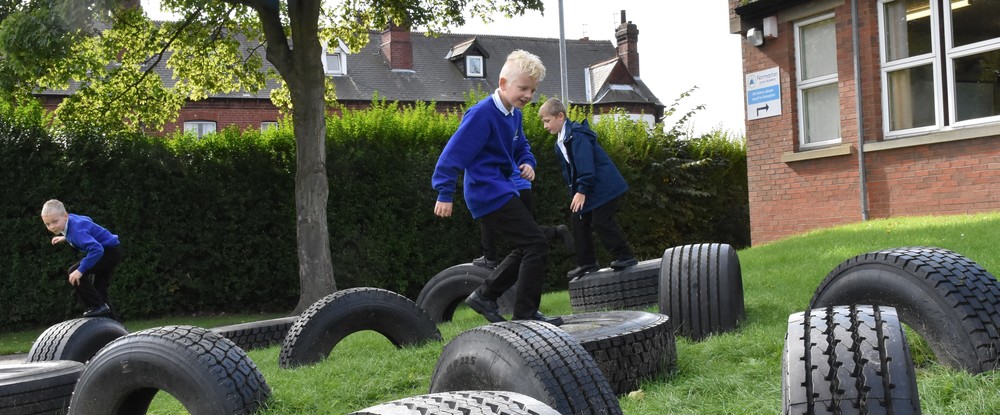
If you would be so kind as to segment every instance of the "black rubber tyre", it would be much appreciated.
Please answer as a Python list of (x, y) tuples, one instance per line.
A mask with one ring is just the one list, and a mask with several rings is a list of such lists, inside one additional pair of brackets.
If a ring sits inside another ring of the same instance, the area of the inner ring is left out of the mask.
[(894, 308), (860, 305), (820, 308), (790, 315), (782, 359), (782, 393), (784, 414), (921, 414), (914, 367), (905, 335)]
[(422, 395), (400, 399), (364, 409), (349, 415), (425, 415), (429, 414), (456, 415), (559, 415), (556, 410), (533, 398), (519, 393), (499, 391), (458, 391)]
[(561, 414), (622, 414), (617, 399), (608, 382), (594, 360), (581, 345), (566, 332), (550, 324), (533, 321), (507, 321), (474, 328), (461, 333), (445, 346), (434, 369), (430, 383), (430, 393), (464, 390), (505, 390), (530, 396), (554, 408)]
[(281, 344), (293, 323), (297, 320), (298, 316), (293, 316), (218, 327), (211, 329), (211, 330), (233, 341), (236, 345), (245, 350), (249, 350), (269, 347), (277, 344)]
[(333, 293), (316, 302), (301, 314), (289, 330), (283, 342), (279, 356), (279, 366), (285, 368), (315, 363), (325, 358), (341, 340), (351, 334), (365, 330), (375, 331), (386, 337), (397, 347), (409, 346), (442, 339), (434, 321), (414, 302), (391, 291), (375, 288), (352, 288)]
[(568, 315), (562, 317), (565, 323), (559, 327), (568, 332), (592, 356), (611, 386), (614, 393), (620, 395), (639, 389), (641, 381), (658, 377), (667, 373), (676, 367), (677, 354), (674, 333), (668, 317), (664, 315), (640, 311), (611, 311)]
[(946, 249), (927, 247), (903, 247), (859, 255), (842, 263), (830, 272), (818, 288), (810, 302), (810, 308), (819, 308), (833, 305), (864, 304), (890, 306), (896, 309), (902, 322), (910, 327), (926, 340), (940, 364), (975, 374), (997, 368), (1000, 342), (1000, 288), (995, 277), (970, 259)]
[[(436, 323), (451, 321), (455, 311), (471, 293), (482, 285), (483, 281), (489, 277), (492, 271), (488, 268), (477, 266), (468, 263), (453, 266), (442, 271), (437, 274), (427, 282), (418, 295), (416, 302)], [(512, 314), (516, 295), (516, 285), (504, 293), (497, 301), (501, 314)]]
[(233, 342), (219, 334), (203, 328), (190, 326), (165, 326), (136, 332), (113, 341), (100, 351), (87, 365), (73, 393), (69, 413), (75, 415), (121, 415), (144, 414), (157, 391), (168, 393), (181, 403), (190, 414), (250, 414), (262, 408), (272, 392), (253, 361)]
[(672, 318), (678, 334), (689, 337), (694, 340), (700, 340), (711, 334), (725, 332), (735, 329), (739, 320), (744, 317), (744, 297), (740, 264), (735, 250), (728, 244), (705, 243), (668, 248), (663, 254), (659, 282), (659, 310)]
[(0, 415), (51, 414), (62, 414), (66, 413), (76, 382), (84, 368), (84, 364), (74, 361), (62, 360), (55, 361), (24, 363), (0, 363)]
[(112, 341), (129, 333), (121, 322), (110, 318), (98, 317), (94, 318), (81, 318), (65, 321), (49, 327), (34, 342), (25, 361), (32, 362), (63, 360), (70, 360), (85, 363), (91, 358), (103, 347)]
[(619, 271), (607, 268), (572, 279), (569, 283), (570, 304), (575, 313), (594, 311), (640, 309), (657, 304), (659, 279), (661, 263), (660, 258), (641, 262), (635, 266)]

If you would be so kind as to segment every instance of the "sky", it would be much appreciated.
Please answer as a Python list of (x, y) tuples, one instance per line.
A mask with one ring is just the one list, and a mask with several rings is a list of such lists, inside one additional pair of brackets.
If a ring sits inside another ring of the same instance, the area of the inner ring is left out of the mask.
[[(697, 112), (688, 125), (698, 135), (718, 128), (743, 136), (745, 115), (741, 49), (741, 36), (729, 33), (728, 2), (716, 0), (680, 1), (618, 0), (563, 0), (564, 31), (566, 39), (610, 40), (615, 44), (614, 33), (620, 22), (620, 12), (625, 10), (627, 20), (636, 25), (638, 30), (638, 49), (642, 80), (668, 109), (685, 91), (698, 87), (690, 96), (680, 101), (677, 112), (678, 117), (700, 105), (707, 107)], [(544, 0), (544, 13), (533, 11), (511, 19), (497, 15), (492, 23), (484, 24), (478, 19), (469, 19), (466, 25), (450, 29), (452, 33), (506, 35), (551, 38), (559, 38), (559, 0)], [(142, 0), (144, 8), (155, 20), (159, 7), (159, 0)], [(667, 119), (667, 128), (673, 127), (673, 119)]]

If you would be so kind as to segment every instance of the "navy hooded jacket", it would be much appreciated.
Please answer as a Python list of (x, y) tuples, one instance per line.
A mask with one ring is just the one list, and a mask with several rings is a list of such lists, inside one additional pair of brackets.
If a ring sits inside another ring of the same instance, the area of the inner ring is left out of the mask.
[(580, 213), (586, 213), (622, 195), (629, 188), (618, 169), (605, 151), (597, 141), (597, 134), (590, 129), (586, 121), (581, 124), (567, 119), (564, 129), (565, 145), (569, 161), (568, 163), (559, 147), (558, 138), (555, 145), (556, 154), (561, 166), (564, 180), (568, 185), (568, 191), (571, 199), (575, 193), (582, 193), (587, 197)]

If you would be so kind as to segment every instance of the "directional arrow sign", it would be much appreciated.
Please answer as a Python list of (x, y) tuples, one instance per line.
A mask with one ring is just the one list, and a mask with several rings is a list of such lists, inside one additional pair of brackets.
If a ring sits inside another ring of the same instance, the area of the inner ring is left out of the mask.
[(775, 67), (770, 69), (752, 73), (746, 75), (747, 111), (747, 119), (752, 120), (780, 115), (781, 113), (781, 98), (779, 68)]

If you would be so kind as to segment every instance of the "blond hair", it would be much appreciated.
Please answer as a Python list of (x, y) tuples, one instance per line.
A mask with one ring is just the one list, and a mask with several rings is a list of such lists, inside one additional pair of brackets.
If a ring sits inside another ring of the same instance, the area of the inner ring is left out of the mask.
[(41, 211), (41, 215), (45, 215), (54, 214), (61, 215), (67, 213), (64, 205), (60, 200), (52, 199), (45, 202)]
[(545, 67), (539, 57), (526, 51), (518, 49), (508, 55), (500, 73), (501, 78), (511, 79), (519, 74), (525, 74), (533, 80), (540, 82), (544, 79), (546, 72)]
[(567, 110), (565, 106), (562, 101), (557, 98), (549, 98), (540, 106), (539, 110), (539, 114), (542, 115), (543, 114), (553, 116), (557, 116), (561, 113), (565, 114)]

